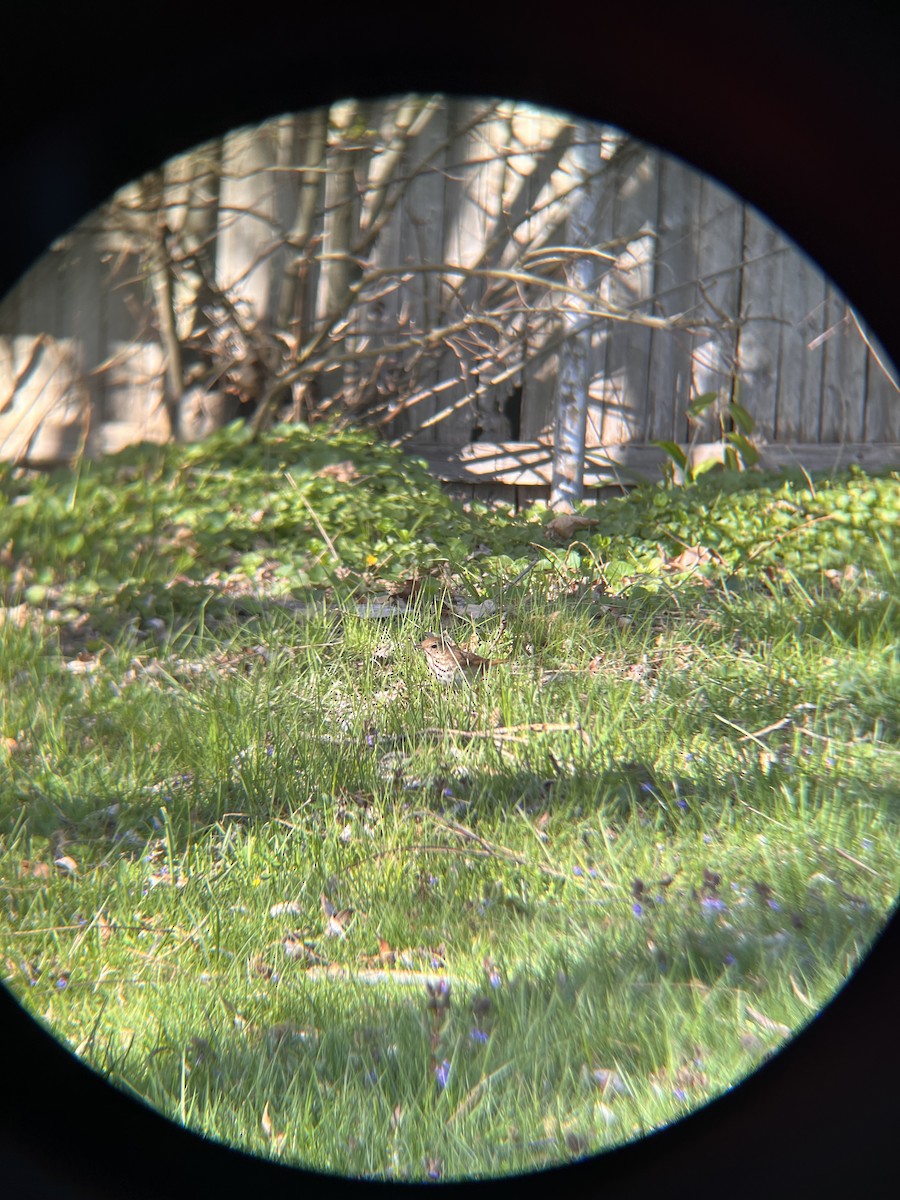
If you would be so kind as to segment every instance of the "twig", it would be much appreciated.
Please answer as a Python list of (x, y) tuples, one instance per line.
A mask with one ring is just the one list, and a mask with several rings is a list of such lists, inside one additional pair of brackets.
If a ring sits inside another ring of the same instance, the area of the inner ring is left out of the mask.
[(448, 1124), (453, 1124), (459, 1117), (468, 1115), (472, 1110), (485, 1091), (489, 1090), (492, 1083), (507, 1075), (514, 1066), (514, 1062), (507, 1062), (487, 1076), (479, 1080), (476, 1084), (463, 1099), (449, 1119)]
[[(329, 549), (336, 562), (340, 563), (341, 559), (332, 541), (316, 513), (305, 497), (298, 491), (299, 498), (309, 512), (319, 532)], [(297, 486), (291, 475), (286, 471), (285, 476), (296, 489)]]
[(762, 737), (768, 734), (784, 728), (792, 726), (794, 722), (793, 718), (789, 715), (780, 720), (769, 725), (753, 733), (748, 733), (739, 738), (738, 741), (754, 740), (759, 742)]
[[(716, 713), (712, 713), (713, 717), (743, 735), (738, 741), (752, 740), (765, 750), (769, 750), (759, 735), (749, 732), (742, 727)], [(768, 731), (762, 730), (761, 734)]]
[(883, 875), (868, 864), (860, 860), (839, 847), (835, 846), (830, 848), (837, 854), (857, 867), (871, 874), (880, 879), (884, 879)]
[(900, 391), (900, 386), (895, 375), (879, 353), (863, 328), (854, 310), (850, 308), (849, 313), (864, 343), (885, 376), (896, 390)]

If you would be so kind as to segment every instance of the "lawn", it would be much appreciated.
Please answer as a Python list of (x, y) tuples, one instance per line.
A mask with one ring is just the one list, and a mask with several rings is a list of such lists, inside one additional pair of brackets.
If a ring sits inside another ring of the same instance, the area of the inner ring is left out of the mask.
[[(510, 1174), (601, 1151), (668, 1123), (736, 1084), (827, 1004), (882, 927), (900, 889), (900, 671), (897, 664), (899, 477), (707, 476), (689, 487), (643, 487), (583, 513), (593, 521), (555, 539), (546, 509), (517, 515), (453, 503), (423, 469), (362, 433), (280, 428), (256, 441), (235, 426), (198, 447), (135, 448), (109, 460), (47, 475), (0, 468), (0, 948), (5, 986), (85, 1063), (178, 1122), (254, 1153), (337, 1173), (414, 1180)], [(470, 684), (447, 688), (432, 677), (418, 643), (433, 629), (500, 663)]]

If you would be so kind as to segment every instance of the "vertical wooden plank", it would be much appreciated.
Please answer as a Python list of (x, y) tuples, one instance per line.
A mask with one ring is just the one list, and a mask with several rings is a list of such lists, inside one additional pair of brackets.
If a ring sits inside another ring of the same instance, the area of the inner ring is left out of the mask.
[(846, 297), (832, 285), (827, 286), (825, 329), (819, 344), (812, 347), (811, 353), (819, 353), (823, 359), (823, 385), (818, 440), (824, 443), (860, 442), (864, 439), (867, 350), (855, 324)]
[[(416, 140), (410, 167), (419, 166), (392, 223), (400, 227), (399, 261), (412, 266), (441, 263), (443, 257), (445, 210), (445, 171), (448, 163), (451, 105), (447, 102), (434, 116)], [(426, 421), (434, 417), (443, 395), (432, 391), (441, 379), (439, 363), (429, 360), (412, 372), (403, 365), (398, 383), (398, 400), (405, 405), (391, 424), (391, 436), (398, 437), (411, 435)], [(429, 272), (414, 272), (397, 297), (402, 304), (396, 316), (400, 336), (429, 333), (440, 322), (441, 282), (437, 270)], [(421, 436), (425, 441), (435, 441), (436, 430), (426, 429)]]
[[(352, 400), (362, 414), (381, 421), (399, 400), (398, 388), (403, 377), (401, 360), (396, 353), (378, 354), (381, 348), (408, 334), (404, 290), (401, 284), (405, 217), (403, 201), (398, 204), (371, 244), (371, 231), (396, 199), (398, 189), (405, 189), (404, 178), (411, 169), (411, 149), (404, 139), (404, 134), (414, 120), (418, 105), (413, 97), (404, 97), (365, 105), (362, 112), (369, 134), (369, 149), (357, 157), (356, 172), (361, 199), (357, 238), (361, 243), (361, 255), (372, 268), (393, 273), (378, 280), (360, 296), (352, 322), (354, 340), (344, 342), (345, 352), (353, 345), (361, 352)], [(421, 285), (421, 279), (413, 279), (414, 285)]]
[(752, 207), (746, 206), (744, 212), (743, 256), (744, 266), (741, 276), (741, 326), (738, 336), (737, 360), (742, 403), (754, 415), (757, 432), (770, 442), (775, 439), (782, 329), (779, 319), (784, 274), (788, 258), (788, 249), (777, 230)]
[(83, 419), (102, 412), (103, 379), (98, 370), (106, 355), (107, 334), (106, 327), (106, 278), (100, 260), (99, 237), (93, 230), (81, 226), (71, 234), (70, 245), (62, 265), (59, 324), (74, 338), (73, 356), (80, 375), (84, 398), (91, 410), (83, 414)]
[(41, 256), (16, 285), (18, 324), (16, 332), (33, 334), (46, 333), (58, 337), (64, 335), (61, 323), (61, 276), (64, 269), (65, 253), (69, 238), (65, 237), (57, 240), (45, 254)]
[(196, 308), (204, 303), (207, 281), (215, 281), (219, 193), (222, 164), (222, 143), (220, 139), (200, 146), (189, 153), (169, 160), (164, 167), (166, 224), (176, 238), (181, 254), (195, 254), (198, 261), (180, 263), (174, 283), (174, 298), (178, 336), (184, 340), (205, 318)]
[(889, 358), (884, 348), (856, 313), (856, 319), (869, 344), (866, 368), (865, 439), (868, 443), (900, 442), (900, 369)]
[[(355, 175), (357, 151), (353, 134), (354, 125), (364, 120), (365, 108), (353, 100), (337, 102), (330, 109), (325, 165), (324, 214), (322, 229), (322, 261), (316, 300), (316, 323), (320, 326), (342, 308), (354, 272), (347, 257), (358, 232), (359, 211)], [(344, 390), (345, 383), (352, 385), (354, 371), (352, 363), (325, 372), (318, 377), (318, 390), (323, 397), (336, 397)], [(346, 352), (350, 345), (345, 337), (341, 349)]]
[(823, 356), (810, 346), (826, 328), (826, 282), (821, 270), (792, 243), (785, 239), (787, 250), (782, 280), (779, 313), (782, 319), (781, 350), (775, 431), (775, 440), (782, 442), (815, 442), (819, 440), (819, 420), (822, 392), (822, 376)]
[[(701, 298), (696, 282), (701, 273), (697, 244), (697, 232), (701, 185), (701, 175), (676, 158), (664, 154), (660, 159), (656, 250), (654, 266), (654, 315), (668, 317), (693, 310)], [(681, 330), (652, 330), (651, 334), (647, 408), (643, 423), (642, 440), (669, 439), (684, 440), (689, 436), (686, 411), (690, 398), (693, 371), (691, 334)]]
[(139, 364), (143, 344), (154, 336), (151, 330), (151, 300), (143, 266), (137, 253), (121, 256), (117, 254), (108, 267), (109, 274), (105, 289), (106, 309), (105, 317), (107, 365), (104, 374), (101, 421), (119, 423), (128, 422), (133, 414), (144, 407), (144, 393), (138, 382), (141, 372)]
[[(525, 153), (514, 161), (517, 170), (524, 173), (524, 202), (530, 214), (522, 230), (522, 245), (532, 255), (562, 243), (567, 201), (562, 198), (572, 184), (567, 151), (557, 160), (549, 146), (556, 142), (562, 131), (547, 127), (545, 114), (539, 110), (532, 110), (517, 126), (518, 139)], [(552, 437), (555, 417), (554, 403), (558, 365), (556, 343), (559, 331), (555, 299), (548, 296), (533, 296), (528, 292), (533, 306), (524, 323), (523, 350), (525, 365), (522, 376), (521, 417), (521, 437), (526, 440)], [(578, 137), (582, 126), (581, 122), (566, 122), (569, 141)], [(524, 264), (528, 268), (534, 262), (533, 257)]]
[[(454, 140), (445, 188), (444, 263), (471, 268), (485, 265), (485, 248), (500, 215), (502, 187), (506, 171), (504, 154), (508, 144), (512, 109), (508, 103), (460, 102), (452, 102), (451, 121), (463, 129), (480, 109), (487, 111), (484, 119)], [(454, 347), (442, 354), (439, 372), (439, 384), (447, 383), (439, 410), (438, 439), (454, 445), (469, 441), (479, 424), (479, 409), (490, 401), (479, 394), (481, 353), (474, 338), (467, 335), (455, 338)], [(483, 280), (446, 273), (441, 286), (441, 322), (450, 323), (473, 311), (485, 289)]]
[[(586, 449), (603, 445), (607, 364), (612, 328), (610, 321), (598, 321), (595, 325), (592, 340), (592, 378), (589, 386)], [(596, 249), (607, 254), (607, 247), (613, 242), (614, 214), (616, 197), (614, 173), (609, 164), (623, 138), (618, 131), (600, 127), (595, 132), (600, 137), (602, 166), (595, 222)], [(598, 264), (597, 294), (602, 296), (604, 285), (615, 265), (608, 261)]]
[[(659, 154), (651, 148), (637, 143), (623, 148), (619, 166), (613, 159), (615, 192), (612, 233), (613, 243), (620, 246), (614, 266), (601, 285), (601, 299), (619, 308), (635, 307), (646, 310), (646, 300), (653, 293), (656, 220), (658, 206)], [(603, 404), (602, 445), (613, 445), (641, 439), (644, 435), (649, 400), (651, 331), (645, 327), (617, 322), (609, 332), (601, 400)]]
[(216, 280), (219, 287), (229, 292), (231, 298), (247, 305), (248, 323), (266, 322), (276, 301), (270, 252), (275, 244), (276, 225), (273, 180), (270, 168), (276, 163), (278, 143), (277, 121), (257, 127), (241, 129), (227, 135), (223, 141), (221, 186), (219, 196), (219, 211)]
[[(535, 166), (528, 180), (528, 200), (534, 215), (528, 223), (529, 260), (524, 264), (528, 270), (538, 252), (566, 244), (566, 220), (577, 176), (572, 171), (572, 156), (575, 143), (589, 141), (598, 147), (602, 165), (599, 177), (595, 183), (594, 228), (595, 247), (602, 248), (612, 227), (612, 205), (614, 189), (609, 180), (607, 164), (616, 144), (604, 127), (588, 122), (572, 122), (554, 115), (540, 114), (540, 144), (533, 152)], [(563, 329), (557, 314), (562, 298), (558, 294), (537, 295), (525, 329), (525, 351), (527, 366), (523, 374), (523, 399), (522, 436), (527, 439), (552, 437), (555, 420), (556, 385), (559, 367), (558, 341)], [(605, 362), (606, 325), (600, 321), (593, 328), (589, 368), (588, 410), (586, 439), (589, 446), (597, 443), (602, 414), (602, 379)], [(537, 272), (561, 281), (565, 276), (560, 268), (552, 273), (546, 269)], [(596, 290), (601, 276), (607, 268), (598, 260)]]
[[(704, 175), (701, 179), (697, 234), (697, 258), (702, 300), (700, 315), (719, 326), (693, 338), (691, 354), (692, 364), (691, 397), (713, 392), (725, 400), (730, 399), (736, 366), (737, 342), (737, 320), (739, 312), (743, 217), (743, 206), (735, 195)], [(700, 443), (720, 437), (720, 424), (710, 411), (698, 421), (689, 425), (689, 435)]]
[[(598, 146), (602, 139), (602, 128), (527, 104), (511, 106), (505, 143), (498, 151), (503, 155), (502, 194), (485, 253), (485, 265), (560, 281), (565, 277), (565, 259), (553, 254), (554, 247), (565, 245), (568, 211), (577, 198), (570, 190), (579, 183), (580, 173), (572, 167), (578, 138)], [(503, 318), (507, 335), (496, 344), (503, 357), (490, 372), (481, 371), (480, 387), (489, 379), (488, 391), (480, 398), (480, 422), (485, 440), (553, 435), (558, 367), (558, 340), (564, 330), (558, 314), (562, 297), (526, 283), (491, 286), (486, 282), (484, 290), (491, 293), (491, 307), (502, 297), (514, 307), (511, 313)], [(587, 365), (593, 374), (593, 352)]]

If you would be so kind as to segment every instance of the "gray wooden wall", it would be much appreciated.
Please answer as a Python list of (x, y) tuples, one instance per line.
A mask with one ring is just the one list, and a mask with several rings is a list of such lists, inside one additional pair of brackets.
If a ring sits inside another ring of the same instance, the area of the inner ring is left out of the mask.
[[(363, 282), (352, 308), (334, 325), (292, 391), (309, 405), (344, 407), (382, 421), (387, 434), (412, 447), (451, 456), (467, 443), (534, 443), (552, 432), (559, 294), (543, 284), (563, 280), (567, 195), (574, 184), (567, 155), (574, 139), (599, 139), (604, 163), (595, 216), (597, 303), (657, 320), (657, 327), (598, 317), (594, 327), (588, 441), (591, 447), (643, 446), (657, 439), (710, 441), (718, 431), (713, 419), (693, 430), (685, 413), (692, 397), (712, 390), (727, 398), (736, 386), (762, 440), (778, 445), (900, 444), (900, 402), (891, 366), (837, 288), (760, 214), (684, 164), (611, 130), (512, 103), (407, 98), (282, 117), (234, 133), (167, 164), (155, 180), (134, 184), (56, 243), (0, 304), (0, 457), (39, 462), (64, 458), (82, 446), (94, 454), (137, 440), (163, 440), (173, 434), (153, 245), (164, 219), (176, 333), (183, 341), (202, 324), (210, 281), (266, 347), (259, 388), (292, 363), (360, 278)], [(426, 346), (429, 334), (479, 312), (503, 321), (456, 329)], [(658, 320), (686, 313), (693, 327), (662, 328)]]

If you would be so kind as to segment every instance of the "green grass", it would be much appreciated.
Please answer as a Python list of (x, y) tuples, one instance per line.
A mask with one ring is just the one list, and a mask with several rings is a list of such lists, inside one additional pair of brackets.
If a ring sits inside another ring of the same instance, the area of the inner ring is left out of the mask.
[[(327, 440), (300, 428), (250, 444), (234, 429), (202, 447), (143, 450), (46, 478), (5, 470), (0, 481), (0, 688), (0, 880), (3, 981), (29, 1010), (111, 1082), (194, 1129), (259, 1154), (344, 1174), (410, 1179), (508, 1174), (603, 1150), (667, 1123), (734, 1085), (827, 1003), (882, 927), (900, 887), (900, 763), (896, 477), (775, 480), (747, 473), (678, 490), (643, 488), (596, 511), (600, 524), (569, 549), (547, 540), (538, 508), (519, 518), (451, 504), (422, 471), (356, 432)], [(457, 638), (508, 661), (471, 689), (441, 689), (416, 646), (451, 600), (470, 609), (450, 626)], [(685, 572), (671, 568), (684, 546), (705, 546), (713, 556)], [(385, 585), (418, 578), (408, 605), (389, 602)], [(326, 470), (352, 461), (355, 479)]]

